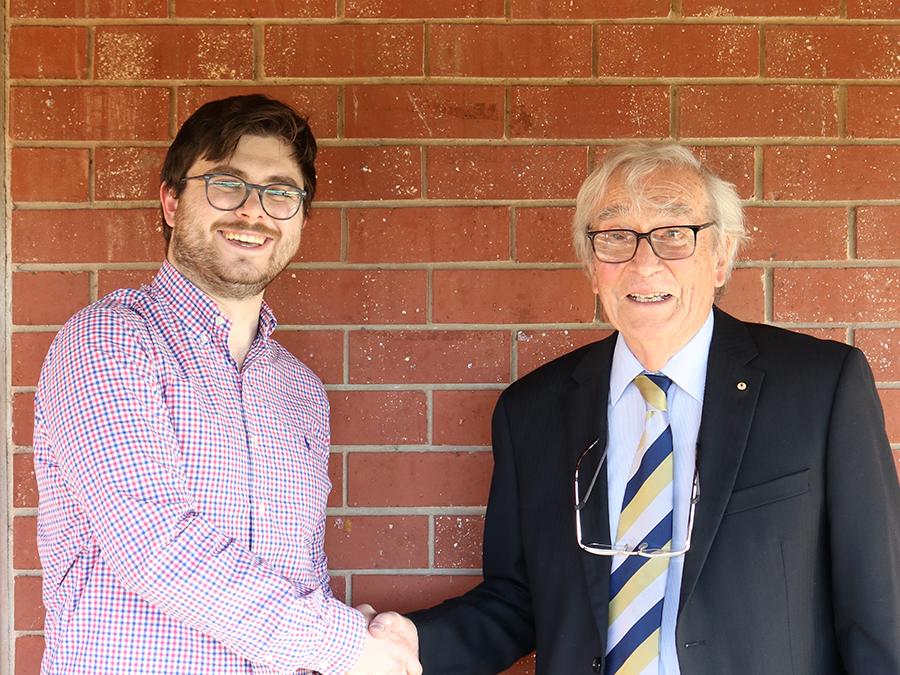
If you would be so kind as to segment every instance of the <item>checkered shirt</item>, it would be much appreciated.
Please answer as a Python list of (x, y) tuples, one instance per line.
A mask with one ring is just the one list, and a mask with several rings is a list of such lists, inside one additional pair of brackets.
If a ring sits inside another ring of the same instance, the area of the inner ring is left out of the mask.
[(331, 488), (327, 468), (330, 443), (327, 397), (316, 376), (270, 337), (277, 322), (264, 303), (258, 333), (241, 370), (230, 356), (227, 341), (231, 325), (216, 304), (165, 262), (150, 287), (117, 291), (78, 313), (59, 331), (44, 364), (36, 397), (35, 468), (39, 491), (38, 544), (43, 570), (46, 646), (41, 675), (294, 673), (298, 672), (345, 673), (359, 657), (365, 634), (364, 616), (332, 597), (323, 545), (326, 499)]

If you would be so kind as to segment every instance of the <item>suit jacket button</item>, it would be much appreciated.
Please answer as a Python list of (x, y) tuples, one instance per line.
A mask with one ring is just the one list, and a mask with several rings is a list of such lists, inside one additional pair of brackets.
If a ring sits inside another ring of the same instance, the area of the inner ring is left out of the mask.
[(601, 673), (603, 665), (602, 658), (600, 657), (595, 657), (592, 663), (592, 668), (595, 673)]

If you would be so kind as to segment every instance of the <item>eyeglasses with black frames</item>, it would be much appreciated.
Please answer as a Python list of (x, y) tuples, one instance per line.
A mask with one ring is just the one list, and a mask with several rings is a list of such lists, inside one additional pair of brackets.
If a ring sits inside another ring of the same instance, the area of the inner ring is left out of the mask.
[(582, 461), (600, 443), (598, 438), (581, 453), (576, 464), (574, 481), (576, 532), (577, 542), (580, 548), (591, 554), (610, 557), (618, 555), (631, 556), (637, 556), (647, 558), (672, 558), (684, 555), (690, 550), (696, 505), (699, 500), (699, 476), (696, 463), (694, 473), (687, 528), (687, 534), (684, 546), (678, 549), (664, 548), (650, 548), (645, 541), (631, 547), (623, 544), (584, 542), (582, 530), (581, 513), (586, 506), (595, 486), (601, 470), (606, 462), (607, 450), (604, 450), (597, 467), (588, 486), (587, 492), (582, 500), (579, 485), (579, 474)]
[(690, 257), (695, 252), (697, 233), (716, 224), (714, 221), (697, 225), (684, 225), (657, 227), (643, 233), (628, 229), (614, 229), (589, 231), (585, 234), (591, 242), (593, 252), (599, 261), (611, 263), (623, 263), (632, 260), (636, 254), (640, 240), (646, 239), (655, 255), (663, 260), (676, 260)]
[(240, 208), (246, 201), (253, 190), (257, 191), (263, 211), (275, 220), (287, 220), (296, 215), (308, 194), (306, 190), (291, 184), (275, 183), (264, 185), (250, 183), (236, 176), (225, 173), (211, 173), (185, 177), (182, 182), (190, 180), (204, 180), (208, 204), (217, 210), (230, 211)]

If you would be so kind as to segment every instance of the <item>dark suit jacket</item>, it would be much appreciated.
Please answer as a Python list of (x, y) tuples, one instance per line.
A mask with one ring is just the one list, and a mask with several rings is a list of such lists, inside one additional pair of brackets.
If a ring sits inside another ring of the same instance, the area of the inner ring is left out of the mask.
[[(700, 489), (691, 549), (685, 559), (677, 628), (678, 654), (682, 675), (825, 675), (843, 673), (898, 675), (900, 671), (900, 491), (873, 378), (860, 350), (763, 325), (743, 323), (716, 309), (698, 446)], [(609, 374), (615, 341), (615, 335), (557, 359), (511, 385), (499, 399), (493, 418), (494, 471), (484, 533), (484, 582), (464, 596), (415, 614), (425, 675), (494, 674), (536, 647), (537, 675), (574, 675), (601, 672), (607, 632), (609, 559), (583, 552), (575, 542), (573, 499), (574, 464), (581, 451), (596, 438), (605, 446)], [(587, 527), (609, 538), (605, 471), (601, 473)], [(582, 469), (589, 477), (596, 465)]]

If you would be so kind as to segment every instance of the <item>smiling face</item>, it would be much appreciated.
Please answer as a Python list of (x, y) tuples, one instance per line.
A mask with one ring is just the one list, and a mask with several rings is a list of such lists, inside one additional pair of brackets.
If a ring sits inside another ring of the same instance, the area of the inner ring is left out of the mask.
[[(655, 255), (646, 240), (640, 241), (634, 259), (624, 263), (605, 263), (594, 258), (591, 269), (592, 289), (599, 297), (607, 320), (619, 331), (634, 354), (649, 371), (658, 370), (699, 331), (712, 307), (716, 290), (725, 283), (727, 263), (716, 244), (715, 233), (710, 228), (698, 232), (696, 250), (692, 256), (678, 260), (662, 260)], [(657, 227), (676, 225), (696, 225), (710, 221), (706, 190), (699, 176), (688, 168), (664, 167), (649, 174), (636, 188), (628, 185), (619, 173), (613, 173), (603, 197), (594, 209), (589, 230), (624, 229), (645, 232)]]
[[(302, 210), (288, 220), (276, 220), (265, 213), (261, 206), (259, 192), (252, 191), (243, 205), (231, 211), (222, 211), (212, 207), (207, 201), (204, 180), (189, 180), (178, 198), (165, 184), (161, 186), (161, 202), (166, 222), (173, 228), (167, 258), (183, 274), (213, 298), (241, 300), (260, 295), (268, 284), (284, 269), (298, 248), (303, 220)], [(304, 184), (290, 146), (278, 137), (247, 135), (241, 137), (232, 156), (220, 162), (213, 162), (201, 157), (188, 169), (187, 176), (195, 176), (210, 173), (228, 173), (255, 184), (288, 183), (302, 188)]]

